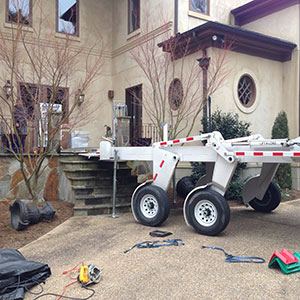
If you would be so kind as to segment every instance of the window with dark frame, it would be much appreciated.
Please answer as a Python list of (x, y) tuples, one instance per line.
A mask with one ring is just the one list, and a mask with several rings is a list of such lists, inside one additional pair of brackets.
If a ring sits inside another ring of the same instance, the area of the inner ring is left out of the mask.
[(57, 30), (58, 32), (78, 36), (79, 34), (79, 0), (57, 0)]
[(31, 26), (32, 22), (32, 0), (7, 0), (6, 13), (6, 20), (7, 22), (21, 24)]
[(238, 97), (241, 104), (245, 107), (250, 107), (254, 104), (256, 97), (256, 89), (254, 81), (249, 75), (243, 75), (240, 79), (238, 85)]
[[(66, 115), (68, 111), (68, 88), (58, 87), (55, 92), (51, 86), (43, 85), (39, 85), (21, 82), (18, 89), (19, 91), (19, 99), (24, 115), (28, 128), (28, 134), (30, 137), (27, 141), (25, 146), (26, 150), (35, 148), (39, 146), (39, 139), (40, 123), (36, 120), (43, 117), (42, 109), (40, 105), (42, 103), (47, 103), (62, 104), (62, 116), (54, 114), (51, 122), (55, 126), (63, 119)], [(46, 143), (48, 134), (49, 134), (51, 129), (46, 126), (46, 132), (44, 138), (44, 143)], [(57, 135), (52, 142), (55, 147), (59, 145), (59, 138)], [(36, 109), (40, 109), (41, 115), (36, 116)], [(64, 123), (68, 123), (68, 118), (66, 118)]]
[(201, 13), (207, 15), (209, 15), (209, 0), (189, 0), (190, 2), (190, 10)]
[(19, 84), (20, 98), (24, 106), (24, 108), (28, 118), (34, 120), (34, 104), (45, 103), (53, 102), (53, 97), (55, 97), (54, 104), (61, 104), (62, 106), (63, 117), (65, 116), (68, 110), (68, 89), (60, 87), (54, 92), (52, 87), (46, 85), (42, 85), (38, 86), (34, 84), (21, 83)]
[(128, 33), (131, 33), (140, 28), (140, 0), (128, 0)]
[(176, 110), (178, 110), (181, 104), (182, 104), (183, 96), (183, 87), (181, 81), (177, 78), (175, 78), (170, 84), (168, 92), (168, 98), (171, 109)]

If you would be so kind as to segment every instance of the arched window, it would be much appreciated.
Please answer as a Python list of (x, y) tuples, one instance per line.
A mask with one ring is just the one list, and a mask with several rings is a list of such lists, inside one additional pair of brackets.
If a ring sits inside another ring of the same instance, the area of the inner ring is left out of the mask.
[(251, 76), (247, 75), (249, 74), (244, 74), (240, 79), (238, 83), (238, 98), (241, 104), (245, 107), (250, 107), (254, 104), (256, 97), (256, 88), (255, 83)]
[(169, 87), (168, 93), (168, 97), (170, 106), (173, 110), (177, 110), (180, 106), (182, 104), (183, 94), (183, 87), (181, 81), (177, 78), (175, 78), (171, 83)]

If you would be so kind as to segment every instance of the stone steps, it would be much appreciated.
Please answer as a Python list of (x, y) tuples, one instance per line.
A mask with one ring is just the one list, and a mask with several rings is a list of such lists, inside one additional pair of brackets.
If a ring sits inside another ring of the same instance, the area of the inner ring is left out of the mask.
[[(74, 213), (75, 216), (89, 216), (101, 214), (112, 214), (113, 182), (113, 162), (104, 162), (94, 158), (89, 159), (85, 157), (73, 154), (73, 156), (64, 157), (59, 161), (62, 165), (65, 173), (72, 186), (73, 193)], [(121, 212), (130, 211), (131, 196), (134, 190), (137, 186), (137, 176), (131, 176), (131, 169), (127, 166), (125, 162), (118, 163), (117, 176), (116, 212)]]
[[(100, 195), (76, 195), (75, 198), (74, 204), (77, 205), (90, 205), (107, 204), (111, 204), (113, 195), (111, 194), (104, 194)], [(120, 204), (129, 203), (131, 200), (131, 194), (123, 194), (119, 196), (116, 196), (116, 202)]]
[[(113, 187), (111, 186), (93, 185), (95, 186), (74, 186), (72, 187), (75, 193), (75, 197), (77, 195), (87, 195), (92, 194), (96, 195), (107, 194), (112, 194), (113, 190)], [(117, 188), (117, 193), (128, 194), (132, 191), (132, 189), (133, 185), (118, 185)]]

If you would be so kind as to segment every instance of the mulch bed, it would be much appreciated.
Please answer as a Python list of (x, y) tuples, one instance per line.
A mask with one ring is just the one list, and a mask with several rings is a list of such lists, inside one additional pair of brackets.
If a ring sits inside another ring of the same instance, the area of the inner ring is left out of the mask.
[[(4, 201), (0, 201), (0, 249), (9, 248), (17, 249), (35, 240), (50, 231), (54, 228), (68, 219), (73, 216), (73, 204), (63, 201), (58, 201), (60, 200), (50, 202), (56, 211), (54, 219), (50, 222), (40, 222), (36, 224), (30, 226), (26, 229), (22, 231), (17, 231), (11, 227), (11, 215), (9, 209), (9, 205), (13, 203), (13, 201), (2, 200)], [(39, 206), (43, 207), (44, 203), (41, 203)]]

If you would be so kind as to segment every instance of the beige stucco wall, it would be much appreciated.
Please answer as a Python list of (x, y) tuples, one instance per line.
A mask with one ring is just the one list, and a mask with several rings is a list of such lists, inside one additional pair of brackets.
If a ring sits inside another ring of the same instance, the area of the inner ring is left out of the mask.
[[(86, 68), (87, 57), (90, 61), (90, 66), (101, 54), (103, 57), (103, 66), (93, 82), (85, 91), (86, 98), (85, 103), (75, 110), (76, 119), (70, 117), (70, 122), (75, 124), (74, 130), (80, 130), (87, 131), (89, 136), (89, 146), (98, 146), (100, 138), (105, 132), (104, 124), (110, 124), (112, 117), (112, 108), (111, 101), (108, 99), (107, 92), (112, 89), (112, 59), (111, 61), (113, 20), (112, 19), (112, 1), (108, 0), (96, 1), (98, 0), (91, 0), (87, 1), (80, 1), (79, 36), (70, 36), (71, 50), (80, 53), (76, 70), (77, 73), (72, 74), (71, 79), (66, 85), (69, 89), (69, 102), (72, 103), (75, 97), (75, 93), (84, 79), (87, 75)], [(42, 28), (41, 38), (43, 45), (49, 45), (49, 49), (57, 44), (62, 44), (66, 42), (66, 35), (61, 33), (56, 33), (56, 0), (49, 1), (41, 0), (36, 0), (33, 8), (32, 23), (32, 27), (24, 28), (22, 33), (26, 33), (26, 39), (33, 43), (37, 43), (36, 39), (38, 35), (35, 32)], [(15, 26), (5, 22), (5, 5), (6, 1), (0, 1), (0, 15), (1, 33), (8, 39), (12, 32), (16, 32)], [(2, 87), (9, 77), (4, 68), (2, 70), (0, 81)], [(27, 82), (34, 82), (33, 78), (28, 72), (26, 76)], [(25, 65), (24, 70), (28, 70), (30, 67)], [(25, 54), (22, 59), (26, 61)], [(44, 84), (50, 84), (45, 81)]]
[[(294, 5), (292, 6), (259, 19), (243, 26), (242, 27), (246, 29), (258, 32), (292, 42), (299, 45), (300, 30), (299, 21), (300, 5)], [(299, 54), (299, 46), (298, 46), (293, 50), (292, 59), (282, 64), (283, 68), (282, 78), (282, 109), (287, 113), (291, 138), (299, 136)], [(273, 94), (278, 92), (276, 85)]]
[(230, 24), (230, 11), (235, 8), (250, 1), (248, 0), (236, 0), (226, 1), (220, 0), (210, 1), (210, 12), (208, 16), (200, 13), (194, 12), (189, 10), (189, 0), (179, 0), (179, 32), (184, 32), (190, 29), (200, 25), (208, 21), (214, 21), (226, 24)]
[[(212, 102), (212, 113), (217, 109), (226, 112), (238, 113), (240, 119), (251, 123), (250, 130), (254, 133), (259, 133), (268, 139), (271, 135), (271, 131), (273, 123), (278, 113), (287, 106), (285, 102), (282, 102), (283, 88), (283, 76), (284, 64), (270, 60), (232, 52), (229, 52), (226, 57), (226, 64), (223, 70), (229, 72), (219, 89), (211, 96)], [(254, 79), (256, 86), (256, 101), (253, 107), (247, 110), (240, 107), (237, 95), (237, 87), (239, 79), (243, 74), (248, 74)], [(207, 53), (211, 58), (211, 65), (214, 65), (214, 60), (221, 55), (217, 49), (210, 48)], [(190, 56), (190, 60), (195, 60), (201, 56), (199, 52)], [(200, 122), (199, 122), (194, 131), (199, 130)]]
[(242, 28), (258, 32), (285, 40), (299, 44), (299, 5), (294, 5), (292, 6), (264, 17), (242, 26)]
[[(279, 111), (284, 109), (289, 115), (290, 137), (297, 136), (298, 94), (297, 84), (298, 76), (297, 72), (298, 60), (298, 56), (296, 51), (294, 51), (292, 61), (283, 63), (233, 52), (229, 53), (228, 58), (228, 66), (231, 70), (230, 75), (227, 77), (222, 86), (212, 97), (212, 110), (219, 109), (240, 114), (240, 119), (251, 122), (251, 128), (252, 132), (260, 133), (267, 137), (270, 137), (273, 123)], [(121, 1), (121, 6), (114, 6), (114, 14), (120, 22), (114, 23), (113, 70), (113, 87), (116, 96), (115, 99), (125, 101), (125, 88), (144, 83), (144, 77), (131, 58), (129, 53), (136, 45), (142, 37), (142, 31), (138, 31), (135, 35), (127, 35), (127, 18), (121, 18), (122, 13), (126, 7), (128, 1)], [(249, 1), (232, 1), (224, 3), (224, 1), (211, 2), (210, 15), (207, 19), (203, 15), (191, 13), (188, 9), (188, 0), (179, 1), (179, 31), (183, 32), (201, 24), (209, 20), (221, 22), (229, 25), (229, 18), (230, 10), (240, 5), (247, 3)], [(238, 104), (236, 92), (238, 80), (243, 73), (248, 73), (254, 78), (257, 85), (257, 100), (254, 108), (249, 111), (241, 110)], [(260, 25), (251, 24), (251, 30), (263, 31), (264, 28), (268, 27), (270, 31), (264, 33), (269, 34), (275, 31), (274, 36), (278, 36), (277, 27), (272, 26), (268, 26), (262, 21), (255, 21), (262, 24)], [(164, 3), (166, 13), (174, 9), (173, 1), (168, 1)], [(289, 33), (291, 41), (297, 41), (297, 29), (293, 28)], [(287, 14), (289, 15), (291, 8), (278, 13), (287, 23), (288, 19)], [(202, 56), (201, 52), (188, 56), (190, 61), (194, 60)], [(193, 132), (196, 135), (201, 127), (200, 120)], [(297, 19), (297, 11), (292, 9), (291, 13)], [(143, 114), (143, 122), (148, 122), (147, 116)], [(278, 30), (283, 34), (286, 29), (284, 24), (282, 31)], [(170, 25), (170, 34), (172, 34), (172, 25)]]

